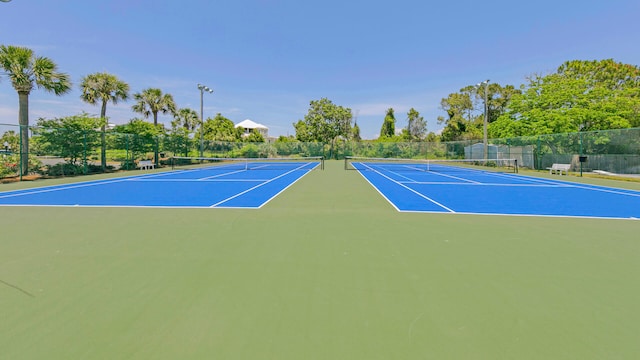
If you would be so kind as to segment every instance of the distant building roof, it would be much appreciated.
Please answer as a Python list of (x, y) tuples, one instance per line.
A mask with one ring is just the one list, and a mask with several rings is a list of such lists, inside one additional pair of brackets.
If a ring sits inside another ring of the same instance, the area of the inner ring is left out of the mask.
[(247, 129), (268, 129), (267, 127), (261, 124), (254, 122), (249, 119), (247, 119), (235, 125), (236, 128), (241, 127)]

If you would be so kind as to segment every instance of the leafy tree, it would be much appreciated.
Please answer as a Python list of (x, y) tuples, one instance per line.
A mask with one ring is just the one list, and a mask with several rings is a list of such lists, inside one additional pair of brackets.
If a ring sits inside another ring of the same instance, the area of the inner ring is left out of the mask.
[[(484, 111), (485, 91), (487, 92), (486, 96), (488, 117), (487, 121), (489, 124), (493, 122), (506, 111), (508, 105), (514, 95), (522, 93), (512, 85), (508, 85), (502, 86), (497, 83), (491, 83), (487, 86), (481, 85), (470, 85), (460, 90), (460, 94), (468, 94), (473, 102), (471, 108), (467, 109), (469, 113), (467, 118), (471, 121), (476, 121), (482, 125), (484, 121)], [(479, 122), (477, 118), (481, 118)]]
[(199, 116), (195, 110), (188, 108), (183, 108), (178, 110), (174, 117), (174, 120), (171, 122), (172, 128), (182, 127), (187, 130), (194, 131), (198, 126), (200, 121)]
[(129, 85), (119, 79), (114, 75), (105, 72), (88, 75), (82, 78), (80, 86), (82, 92), (81, 97), (82, 100), (92, 105), (101, 104), (101, 110), (100, 117), (104, 119), (101, 129), (101, 162), (102, 170), (106, 171), (106, 141), (105, 137), (107, 121), (106, 114), (107, 103), (111, 102), (115, 105), (121, 100), (126, 101), (129, 97)]
[(438, 142), (440, 141), (440, 137), (436, 134), (434, 132), (430, 132), (426, 135), (425, 140), (426, 142), (433, 143)]
[(168, 136), (164, 137), (164, 148), (174, 153), (175, 154), (179, 154), (183, 156), (189, 156), (189, 151), (193, 142), (189, 135), (190, 135), (189, 131), (183, 127), (173, 127), (169, 132)]
[(293, 124), (296, 132), (296, 139), (301, 142), (314, 142), (318, 141), (315, 134), (312, 131), (312, 127), (309, 123), (302, 120), (297, 121), (299, 122)]
[(634, 65), (617, 63), (612, 59), (601, 60), (585, 61), (577, 60), (567, 61), (558, 68), (557, 73), (562, 76), (569, 79), (585, 79), (589, 88), (602, 87), (611, 90), (636, 89), (640, 86), (640, 67)]
[(357, 142), (361, 141), (360, 129), (356, 122), (353, 127), (351, 133), (351, 139)]
[[(132, 153), (131, 159), (135, 159), (145, 157), (148, 152), (155, 152), (157, 160), (157, 144), (159, 136), (163, 134), (163, 130), (161, 126), (157, 126), (149, 123), (141, 119), (131, 119), (127, 124), (116, 126), (113, 132), (124, 135), (117, 138), (117, 145), (119, 148), (126, 149)], [(128, 166), (132, 164), (127, 164)]]
[(19, 136), (15, 131), (11, 130), (4, 132), (0, 138), (0, 147), (1, 145), (3, 150), (5, 149), (5, 145), (14, 153), (19, 150), (19, 145), (20, 141)]
[(393, 108), (389, 108), (385, 116), (380, 133), (380, 137), (383, 138), (390, 138), (394, 136), (395, 136), (395, 121), (394, 110)]
[(448, 97), (441, 100), (441, 109), (447, 112), (447, 117), (438, 116), (438, 124), (445, 124), (441, 137), (443, 141), (453, 141), (475, 139), (483, 138), (484, 111), (485, 91), (487, 91), (486, 97), (487, 101), (488, 124), (490, 124), (507, 111), (507, 107), (514, 96), (520, 94), (520, 90), (515, 89), (512, 85), (502, 86), (496, 83), (492, 83), (487, 86), (478, 86), (470, 85), (463, 88), (457, 93), (451, 93)]
[(7, 75), (11, 81), (14, 88), (17, 91), (19, 99), (19, 123), (22, 129), (21, 136), (22, 170), (23, 174), (28, 174), (29, 135), (28, 137), (29, 115), (29, 96), (34, 87), (53, 93), (59, 96), (68, 92), (71, 88), (71, 82), (68, 74), (59, 72), (56, 64), (50, 59), (46, 57), (36, 56), (32, 50), (24, 47), (10, 46), (1, 45), (0, 48), (0, 67)]
[(72, 165), (78, 165), (78, 160), (82, 159), (85, 166), (87, 155), (100, 145), (100, 133), (95, 130), (103, 125), (106, 120), (102, 118), (93, 117), (83, 112), (83, 114), (50, 120), (40, 118), (37, 123), (38, 128), (34, 130), (34, 136), (38, 137), (44, 151), (49, 154), (55, 154), (66, 159), (67, 162)]
[(469, 92), (467, 91), (460, 93), (451, 93), (448, 97), (441, 100), (441, 109), (447, 112), (447, 117), (438, 116), (438, 124), (445, 124), (441, 136), (443, 141), (454, 141), (463, 139), (465, 136), (473, 126), (473, 122), (471, 118), (471, 113), (473, 109), (473, 104)]
[(276, 139), (276, 143), (288, 143), (297, 142), (297, 139), (294, 137), (296, 136), (291, 135), (287, 136), (281, 135)]
[(352, 114), (351, 109), (336, 105), (326, 98), (321, 98), (323, 99), (311, 101), (309, 110), (303, 119), (294, 124), (296, 131), (296, 137), (299, 141), (306, 142), (313, 142), (332, 143), (337, 137), (341, 136), (348, 139), (351, 135), (351, 126)]
[(265, 141), (263, 135), (258, 131), (253, 131), (249, 133), (249, 135), (244, 138), (244, 141), (247, 142), (255, 143), (256, 142), (263, 142)]
[(163, 94), (161, 90), (156, 88), (149, 88), (133, 95), (134, 99), (137, 103), (131, 107), (133, 111), (142, 114), (146, 119), (153, 114), (154, 125), (158, 126), (158, 113), (169, 114), (176, 115), (176, 105), (171, 94)]
[[(233, 121), (221, 115), (221, 113), (217, 113), (213, 119), (207, 118), (204, 124), (204, 139), (211, 141), (222, 141), (231, 142), (241, 140), (241, 129), (236, 129)], [(199, 131), (197, 136), (199, 139)]]
[(618, 63), (611, 60), (601, 61), (569, 61), (560, 66), (556, 72), (545, 76), (535, 75), (528, 79), (528, 84), (522, 86), (522, 93), (513, 97), (508, 106), (508, 111), (501, 115), (496, 122), (488, 128), (492, 137), (506, 137), (624, 128), (640, 125), (640, 67)]
[[(488, 101), (487, 105), (488, 117), (488, 123), (490, 124), (497, 120), (502, 114), (506, 113), (509, 104), (514, 96), (521, 94), (521, 90), (517, 89), (512, 85), (508, 85), (502, 86), (496, 83), (492, 83), (488, 85), (488, 92), (487, 97)], [(482, 98), (484, 94), (482, 92), (478, 92), (478, 97)]]
[(427, 127), (424, 118), (420, 115), (418, 111), (411, 107), (407, 115), (408, 124), (406, 129), (409, 140), (419, 140), (423, 139), (426, 134)]

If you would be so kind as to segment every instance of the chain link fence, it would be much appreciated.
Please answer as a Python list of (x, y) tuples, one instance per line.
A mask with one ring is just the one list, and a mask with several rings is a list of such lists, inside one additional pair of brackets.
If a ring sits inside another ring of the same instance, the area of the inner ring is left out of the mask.
[[(0, 179), (17, 178), (27, 175), (52, 176), (71, 176), (107, 172), (136, 170), (140, 160), (152, 160), (158, 167), (169, 166), (171, 156), (192, 157), (236, 157), (249, 158), (323, 156), (328, 159), (342, 159), (347, 156), (386, 158), (473, 159), (484, 159), (485, 147), (481, 139), (451, 142), (388, 142), (366, 141), (355, 142), (338, 139), (331, 143), (274, 142), (256, 143), (209, 141), (196, 139), (193, 133), (180, 132), (159, 136), (117, 133), (112, 131), (103, 132), (61, 128), (51, 129), (35, 127), (23, 128), (17, 125), (0, 124)], [(555, 163), (571, 164), (571, 171), (600, 171), (621, 174), (640, 174), (640, 128), (530, 136), (488, 140), (486, 159), (517, 159), (519, 167), (540, 170), (547, 169)], [(28, 135), (29, 154), (21, 153), (23, 137), (19, 136), (26, 131)]]

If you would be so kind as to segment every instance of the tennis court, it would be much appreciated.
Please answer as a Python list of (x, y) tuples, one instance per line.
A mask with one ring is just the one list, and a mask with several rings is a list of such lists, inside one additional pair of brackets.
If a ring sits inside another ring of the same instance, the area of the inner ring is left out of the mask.
[[(88, 206), (0, 206), (0, 359), (17, 359), (359, 359), (378, 360), (397, 359), (640, 359), (640, 293), (635, 285), (640, 269), (639, 221), (566, 217), (449, 215), (445, 213), (398, 212), (356, 171), (344, 171), (344, 161), (326, 161), (324, 171), (295, 171), (306, 174), (258, 211), (250, 209), (168, 208)], [(121, 180), (151, 186), (164, 177), (179, 173), (184, 192), (193, 181), (188, 177), (207, 174), (193, 169), (162, 173), (158, 171), (140, 172), (142, 180)], [(77, 177), (0, 185), (0, 189), (13, 191), (37, 185), (83, 185)], [(640, 183), (570, 177), (571, 181), (640, 190)], [(266, 177), (268, 172), (248, 170), (246, 176)], [(97, 184), (87, 188), (110, 189)], [(90, 178), (105, 180), (109, 174)]]
[(559, 180), (517, 175), (517, 169), (509, 166), (485, 169), (479, 168), (467, 161), (441, 161), (435, 162), (401, 159), (348, 159), (345, 167), (356, 169), (373, 187), (399, 211), (412, 212), (516, 215), (527, 216), (552, 216), (635, 219), (640, 217), (640, 192), (629, 190), (575, 183)]
[(322, 166), (322, 158), (296, 159), (206, 159), (190, 159), (182, 158), (183, 167), (174, 167), (174, 171), (145, 173), (141, 175), (114, 179), (93, 181), (6, 192), (0, 192), (0, 205), (25, 206), (74, 206), (113, 207), (222, 208), (260, 208), (310, 171)]

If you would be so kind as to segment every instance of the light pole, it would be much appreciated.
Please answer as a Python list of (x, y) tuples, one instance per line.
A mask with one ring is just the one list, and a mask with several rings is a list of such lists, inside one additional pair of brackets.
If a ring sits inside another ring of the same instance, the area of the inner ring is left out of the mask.
[(490, 80), (488, 79), (476, 85), (479, 89), (481, 85), (484, 85), (484, 110), (483, 133), (483, 156), (485, 163), (488, 158), (488, 141), (487, 136), (488, 114), (488, 85)]
[(203, 153), (203, 149), (204, 143), (203, 141), (204, 129), (203, 104), (203, 95), (205, 91), (210, 92), (208, 93), (213, 93), (213, 89), (201, 84), (196, 85), (200, 91), (200, 113), (201, 125), (200, 132), (201, 130), (200, 137), (200, 158), (204, 157)]

